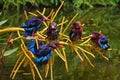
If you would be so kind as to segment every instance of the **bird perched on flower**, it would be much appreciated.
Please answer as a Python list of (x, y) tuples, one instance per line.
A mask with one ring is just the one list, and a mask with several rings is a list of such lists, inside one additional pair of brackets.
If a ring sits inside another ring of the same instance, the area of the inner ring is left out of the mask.
[(24, 35), (25, 37), (29, 36), (33, 36), (36, 32), (37, 31), (40, 29), (43, 22), (44, 21), (48, 21), (49, 19), (43, 16), (38, 16), (33, 18), (29, 20), (27, 20), (24, 24), (23, 22), (22, 26), (24, 29), (25, 30)]
[(36, 56), (35, 63), (39, 66), (40, 64), (40, 66), (44, 64), (48, 63), (49, 60), (53, 53), (53, 49), (60, 48), (64, 47), (58, 43), (60, 42), (56, 41), (53, 41), (48, 44), (44, 44), (40, 42), (42, 41), (38, 41), (39, 48), (37, 50), (36, 43), (37, 42), (33, 41), (29, 43), (28, 49)]
[(57, 28), (57, 23), (54, 22), (50, 23), (50, 24), (47, 30), (47, 31), (46, 35), (47, 33), (47, 38), (50, 40), (57, 40), (58, 39), (59, 31), (58, 26)]
[(98, 46), (103, 49), (106, 50), (108, 50), (110, 47), (108, 43), (108, 40), (105, 35), (104, 36), (101, 32), (95, 31), (90, 35), (90, 37), (92, 41), (93, 42), (97, 45), (95, 46)]
[(75, 21), (77, 22), (74, 22), (71, 30), (69, 36), (71, 40), (71, 41), (75, 41), (83, 39), (82, 38), (82, 26), (80, 22), (79, 21)]

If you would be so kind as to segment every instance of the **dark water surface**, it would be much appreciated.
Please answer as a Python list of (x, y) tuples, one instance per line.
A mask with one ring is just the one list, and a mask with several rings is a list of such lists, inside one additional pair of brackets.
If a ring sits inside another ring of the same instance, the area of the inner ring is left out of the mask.
[[(54, 76), (54, 80), (120, 80), (120, 41), (120, 10), (119, 8), (115, 8), (108, 7), (104, 8), (96, 8), (84, 10), (79, 10), (75, 11), (71, 10), (62, 12), (62, 11), (60, 12), (58, 16), (55, 20), (58, 22), (61, 21), (62, 16), (64, 15), (66, 16), (68, 20), (77, 12), (79, 13), (79, 16), (75, 19), (81, 21), (81, 23), (84, 23), (85, 25), (83, 29), (84, 33), (83, 36), (89, 35), (92, 31), (101, 31), (107, 36), (109, 40), (109, 44), (112, 46), (110, 47), (114, 50), (106, 52), (105, 56), (109, 57), (110, 61), (108, 62), (99, 56), (98, 55), (94, 61), (93, 59), (93, 62), (95, 66), (95, 68), (93, 68), (89, 65), (85, 66), (82, 66), (78, 58), (70, 52), (67, 53), (69, 68), (69, 73), (65, 72), (64, 65), (62, 61), (58, 58), (55, 59), (54, 70), (53, 72)], [(5, 28), (4, 26), (21, 26), (21, 25), (25, 20), (24, 13), (22, 12), (8, 11), (4, 11), (2, 16), (0, 16), (2, 20), (7, 19), (8, 19), (8, 22), (2, 26), (0, 26), (0, 29)], [(17, 58), (16, 54), (13, 54), (5, 58), (5, 62), (6, 64), (4, 76), (5, 79), (3, 80), (10, 80), (9, 77), (9, 76)], [(32, 80), (31, 76), (23, 76), (22, 74), (18, 73), (15, 78), (14, 80), (23, 80), (27, 79)], [(2, 45), (3, 41), (5, 44), (6, 38), (9, 34), (7, 33), (5, 34), (0, 35), (0, 44)], [(50, 76), (49, 75), (47, 79), (44, 80), (49, 80), (50, 78)], [(2, 47), (3, 46), (0, 46), (0, 51)], [(44, 74), (44, 73), (42, 70), (41, 72)]]

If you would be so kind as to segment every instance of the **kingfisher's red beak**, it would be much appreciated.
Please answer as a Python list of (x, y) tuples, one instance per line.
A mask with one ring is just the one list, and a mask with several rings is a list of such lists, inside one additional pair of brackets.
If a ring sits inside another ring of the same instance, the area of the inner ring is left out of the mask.
[(44, 16), (43, 21), (49, 21), (50, 19), (49, 20), (46, 16), (45, 18)]
[(63, 45), (59, 45), (58, 48), (64, 48), (64, 46)]
[(95, 38), (95, 36), (93, 35), (88, 36), (91, 38)]

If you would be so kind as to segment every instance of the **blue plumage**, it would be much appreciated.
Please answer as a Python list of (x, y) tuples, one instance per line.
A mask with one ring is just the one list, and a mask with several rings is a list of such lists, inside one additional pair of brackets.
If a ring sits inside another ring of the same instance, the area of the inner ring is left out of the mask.
[(36, 17), (31, 19), (22, 24), (22, 26), (24, 29), (25, 30), (24, 34), (25, 38), (27, 36), (33, 36), (31, 35), (37, 32), (35, 31), (38, 31), (40, 29), (43, 22), (44, 21), (48, 19), (46, 17), (38, 16)]
[(108, 45), (108, 41), (105, 35), (102, 35), (100, 39), (98, 41), (99, 46), (103, 49), (107, 50), (107, 49), (111, 47)]
[(40, 48), (37, 50), (36, 51), (36, 56), (39, 57), (46, 56), (48, 53), (49, 55), (49, 53), (52, 49), (50, 46), (46, 45), (42, 45), (38, 47)]
[[(42, 65), (47, 63), (52, 55), (52, 50), (50, 50), (46, 55), (39, 57), (38, 56), (35, 60), (35, 63), (38, 65)], [(43, 53), (42, 52), (42, 54), (43, 54)]]
[(39, 46), (39, 49), (36, 50), (36, 56), (35, 63), (38, 65), (46, 64), (49, 60), (52, 55), (52, 48), (47, 44)]
[(35, 63), (38, 65), (46, 64), (52, 55), (52, 48), (47, 44), (42, 44), (44, 43), (39, 40), (38, 42), (39, 46), (39, 47), (37, 50), (36, 43), (35, 41), (31, 41), (28, 45), (28, 50), (29, 50), (36, 56)]
[(36, 49), (35, 47), (36, 43), (35, 41), (31, 41), (28, 45), (28, 50), (29, 50), (34, 54), (36, 54), (35, 50), (36, 52), (35, 48)]
[(40, 64), (40, 66), (47, 63), (52, 55), (53, 51), (52, 53), (52, 50), (58, 48), (62, 48), (63, 46), (58, 43), (60, 42), (56, 41), (53, 41), (48, 44), (44, 44), (43, 42), (39, 40), (38, 43), (39, 47), (37, 50), (37, 47), (35, 46), (37, 46), (35, 41), (31, 41), (28, 45), (28, 50), (32, 52), (36, 57), (35, 62), (39, 67)]
[[(28, 50), (30, 50), (35, 56), (37, 52), (35, 51), (37, 51), (36, 42), (35, 41), (30, 41), (32, 42), (29, 42), (28, 46)], [(43, 42), (39, 40), (38, 42), (39, 46), (41, 46), (45, 44)]]
[(32, 34), (33, 34), (38, 30), (40, 29), (42, 22), (42, 20), (38, 18), (33, 18), (31, 19), (26, 22), (22, 24), (22, 27), (25, 29), (24, 36), (32, 36)]
[(37, 46), (35, 41), (31, 41), (28, 45), (28, 50), (32, 52), (36, 57), (35, 62), (38, 66), (44, 64), (46, 64), (49, 60), (52, 55), (52, 50), (58, 47), (62, 47), (61, 46), (57, 41), (54, 41), (48, 44), (44, 44), (43, 42), (39, 40), (38, 43), (39, 47), (37, 50)]

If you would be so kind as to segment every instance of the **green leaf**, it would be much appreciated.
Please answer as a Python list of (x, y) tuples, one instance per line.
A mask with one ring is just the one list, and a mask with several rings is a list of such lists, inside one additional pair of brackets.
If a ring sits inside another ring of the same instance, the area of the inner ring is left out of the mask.
[(10, 50), (5, 51), (4, 56), (8, 56), (12, 54), (18, 50), (18, 47)]
[(9, 20), (2, 20), (4, 21), (0, 21), (0, 26), (8, 21)]
[(54, 0), (50, 0), (51, 3), (54, 4)]

